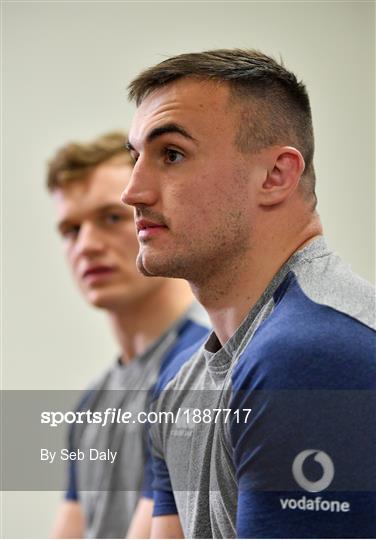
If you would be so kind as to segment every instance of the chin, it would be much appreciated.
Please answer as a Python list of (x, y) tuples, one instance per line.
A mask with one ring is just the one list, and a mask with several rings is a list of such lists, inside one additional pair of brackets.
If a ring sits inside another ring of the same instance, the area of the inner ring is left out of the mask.
[(104, 290), (107, 288), (100, 288), (96, 289), (86, 290), (84, 294), (87, 302), (92, 306), (97, 308), (106, 310), (110, 310), (121, 302), (124, 301), (124, 297), (126, 297), (126, 291), (112, 290)]
[(142, 260), (138, 258), (137, 263), (137, 268), (139, 272), (143, 275), (147, 277), (151, 277), (162, 276), (163, 274), (158, 273), (154, 273), (154, 272), (146, 268)]
[(101, 295), (97, 296), (93, 296), (89, 295), (87, 298), (88, 303), (92, 306), (100, 309), (109, 310), (114, 304), (114, 299), (112, 298), (105, 297)]
[(186, 277), (185, 265), (176, 259), (177, 258), (172, 259), (165, 257), (146, 256), (145, 254), (140, 254), (137, 258), (136, 262), (138, 270), (144, 275), (148, 277), (180, 278), (185, 279)]
[(172, 277), (166, 273), (165, 263), (160, 264), (158, 260), (154, 257), (148, 257), (144, 254), (140, 254), (137, 258), (136, 262), (137, 268), (144, 276), (151, 277), (159, 276), (164, 277)]

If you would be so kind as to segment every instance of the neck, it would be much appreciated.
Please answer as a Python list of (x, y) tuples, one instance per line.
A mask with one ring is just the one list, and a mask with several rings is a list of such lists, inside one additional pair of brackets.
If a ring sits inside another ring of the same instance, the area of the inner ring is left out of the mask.
[(136, 357), (141, 355), (171, 326), (184, 314), (194, 299), (187, 283), (177, 279), (166, 279), (162, 284), (146, 296), (131, 305), (123, 306), (113, 311), (109, 311), (110, 320), (120, 347), (122, 363), (128, 364)]
[(260, 242), (254, 241), (250, 249), (236, 262), (231, 261), (231, 269), (222, 264), (220, 270), (213, 273), (205, 283), (191, 284), (193, 292), (198, 300), (205, 308), (209, 315), (214, 330), (219, 340), (222, 345), (233, 335), (247, 314), (256, 303), (274, 276), (285, 262), (297, 251), (301, 249), (322, 233), (322, 228), (319, 218), (317, 214), (297, 233), (282, 235), (273, 234), (273, 229), (266, 229), (261, 233), (254, 234), (254, 238), (261, 238)]

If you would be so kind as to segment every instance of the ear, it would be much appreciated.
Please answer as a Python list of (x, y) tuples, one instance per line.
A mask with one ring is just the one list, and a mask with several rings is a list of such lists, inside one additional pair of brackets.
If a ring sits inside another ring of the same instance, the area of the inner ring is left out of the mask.
[(283, 202), (296, 190), (305, 167), (305, 163), (302, 154), (296, 148), (285, 146), (281, 147), (273, 148), (270, 156), (270, 162), (268, 168), (267, 174), (263, 182), (259, 193), (260, 199), (261, 206), (272, 206)]

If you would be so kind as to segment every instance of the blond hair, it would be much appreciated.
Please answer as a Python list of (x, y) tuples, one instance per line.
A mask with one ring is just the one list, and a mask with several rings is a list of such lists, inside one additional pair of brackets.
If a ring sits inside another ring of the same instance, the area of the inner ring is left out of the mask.
[(60, 148), (48, 163), (47, 180), (47, 187), (50, 192), (63, 187), (71, 182), (83, 179), (95, 169), (98, 165), (115, 157), (124, 157), (124, 162), (128, 162), (132, 164), (131, 156), (125, 146), (127, 138), (127, 134), (120, 131), (113, 131), (100, 136), (92, 141), (86, 142), (72, 142)]

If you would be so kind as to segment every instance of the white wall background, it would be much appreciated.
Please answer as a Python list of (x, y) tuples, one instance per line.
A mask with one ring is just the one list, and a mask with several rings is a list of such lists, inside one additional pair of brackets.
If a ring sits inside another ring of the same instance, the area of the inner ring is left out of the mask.
[[(99, 1), (2, 2), (3, 58), (2, 108), (3, 112), (2, 218), (3, 238), (1, 259), (3, 271), (2, 387), (9, 389), (44, 389), (81, 388), (113, 358), (116, 350), (103, 315), (87, 307), (75, 291), (64, 262), (59, 241), (55, 233), (53, 209), (44, 188), (46, 161), (59, 146), (71, 139), (90, 138), (113, 128), (128, 128), (134, 107), (126, 102), (126, 84), (142, 69), (174, 54), (223, 47), (253, 47), (278, 56), (306, 82), (311, 96), (316, 138), (316, 166), (318, 182), (319, 209), (330, 245), (344, 257), (358, 273), (370, 280), (374, 279), (374, 146), (374, 3), (357, 1), (225, 2), (164, 2), (156, 0), (151, 2)], [(18, 493), (6, 492), (2, 502), (2, 536), (10, 538), (47, 537), (58, 495), (54, 493)]]

